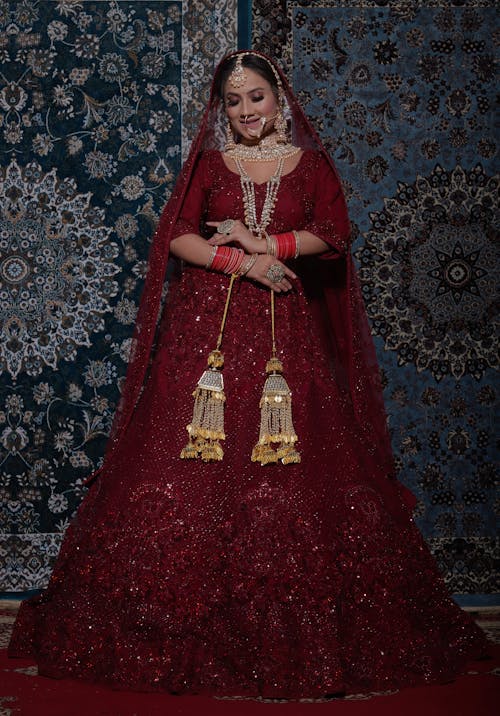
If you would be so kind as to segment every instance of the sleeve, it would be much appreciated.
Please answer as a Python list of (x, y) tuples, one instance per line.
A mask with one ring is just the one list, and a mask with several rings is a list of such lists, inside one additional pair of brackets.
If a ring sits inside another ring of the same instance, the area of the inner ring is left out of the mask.
[(330, 246), (331, 250), (322, 254), (320, 258), (332, 258), (344, 256), (349, 248), (351, 229), (346, 203), (341, 184), (335, 172), (326, 159), (320, 154), (318, 158), (318, 163), (314, 170), (313, 210), (310, 219), (303, 228), (324, 241)]
[(200, 228), (201, 220), (205, 210), (206, 204), (206, 172), (207, 158), (205, 154), (201, 154), (197, 164), (194, 169), (183, 203), (172, 233), (172, 239), (187, 233), (200, 234)]

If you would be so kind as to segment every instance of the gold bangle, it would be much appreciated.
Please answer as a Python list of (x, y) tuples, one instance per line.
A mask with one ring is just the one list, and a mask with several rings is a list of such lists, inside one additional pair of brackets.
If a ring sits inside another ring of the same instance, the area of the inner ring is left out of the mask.
[(298, 258), (300, 254), (300, 236), (298, 232), (299, 231), (293, 230), (293, 234), (295, 238), (295, 250), (294, 259)]
[(217, 246), (213, 246), (209, 257), (208, 261), (205, 266), (205, 270), (209, 270), (211, 267), (217, 251)]
[(247, 258), (242, 264), (238, 273), (239, 276), (245, 276), (251, 269), (255, 264), (259, 255), (256, 252)]
[(270, 255), (272, 250), (271, 238), (269, 234), (266, 231), (265, 235), (266, 247), (266, 251), (267, 255)]
[(277, 252), (277, 244), (276, 237), (272, 235), (270, 235), (266, 233), (266, 238), (267, 254), (269, 255), (276, 256)]

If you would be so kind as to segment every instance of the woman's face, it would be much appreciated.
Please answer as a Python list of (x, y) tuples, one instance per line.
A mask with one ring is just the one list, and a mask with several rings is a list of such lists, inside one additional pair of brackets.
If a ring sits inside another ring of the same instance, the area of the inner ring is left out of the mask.
[(230, 78), (226, 82), (224, 88), (224, 99), (226, 112), (234, 132), (241, 137), (241, 142), (251, 144), (257, 142), (262, 135), (267, 135), (273, 130), (275, 117), (278, 110), (278, 102), (270, 84), (266, 79), (256, 72), (244, 66), (244, 71), (246, 78), (245, 83), (237, 89), (231, 85)]

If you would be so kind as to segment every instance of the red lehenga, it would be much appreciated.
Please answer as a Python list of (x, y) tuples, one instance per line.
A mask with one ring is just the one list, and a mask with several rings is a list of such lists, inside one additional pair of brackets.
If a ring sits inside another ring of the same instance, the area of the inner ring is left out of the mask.
[[(293, 267), (299, 277), (292, 292), (276, 297), (277, 344), (293, 394), (294, 420), (302, 463), (261, 467), (249, 459), (258, 436), (260, 395), (271, 346), (269, 291), (245, 278), (235, 284), (224, 335), (225, 425), (224, 460), (213, 464), (179, 458), (192, 412), (191, 394), (216, 340), (228, 288), (228, 277), (189, 266), (173, 276), (154, 345), (151, 349), (169, 239), (188, 231), (204, 231), (205, 221), (244, 217), (239, 179), (229, 171), (218, 151), (204, 150), (214, 99), (154, 241), (127, 382), (103, 469), (96, 475), (67, 533), (47, 590), (21, 605), (10, 646), (10, 655), (35, 657), (42, 675), (86, 679), (124, 689), (233, 696), (302, 697), (381, 690), (449, 679), (486, 650), (483, 634), (451, 600), (411, 516), (412, 496), (391, 476), (391, 461), (375, 367), (359, 291), (347, 252), (349, 225), (338, 178), (306, 120), (293, 105), (293, 95), (286, 89), (296, 127), (306, 127), (317, 148), (306, 148), (297, 167), (282, 178), (270, 232), (306, 228), (328, 242), (332, 249), (324, 258), (298, 259)], [(255, 186), (258, 209), (264, 200), (265, 186)]]

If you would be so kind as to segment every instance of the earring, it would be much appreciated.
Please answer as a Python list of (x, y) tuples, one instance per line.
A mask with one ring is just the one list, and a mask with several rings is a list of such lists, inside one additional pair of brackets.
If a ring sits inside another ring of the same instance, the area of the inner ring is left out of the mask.
[(226, 140), (225, 153), (235, 149), (236, 145), (232, 128), (230, 121), (228, 119), (226, 127)]
[(284, 111), (285, 100), (284, 96), (282, 92), (280, 92), (279, 99), (279, 106), (277, 114), (274, 125), (275, 130), (277, 134), (277, 143), (288, 143), (289, 140), (288, 135), (288, 125), (284, 115)]
[(277, 135), (277, 143), (288, 143), (288, 138), (287, 134), (288, 126), (281, 107), (280, 108), (277, 114), (274, 125)]

